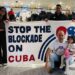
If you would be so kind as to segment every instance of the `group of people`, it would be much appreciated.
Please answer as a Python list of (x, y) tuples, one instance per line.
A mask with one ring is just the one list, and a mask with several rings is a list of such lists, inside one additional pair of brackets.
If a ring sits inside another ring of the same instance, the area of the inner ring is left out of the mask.
[(66, 32), (66, 29), (65, 31), (59, 28), (58, 28), (56, 32), (57, 39), (48, 47), (46, 54), (46, 67), (50, 73), (52, 73), (56, 70), (61, 69), (63, 71), (65, 72), (63, 73), (67, 73), (68, 72), (67, 69), (69, 65), (73, 64), (75, 60), (73, 58), (75, 55), (75, 36), (69, 36), (67, 37), (67, 41), (64, 41)]
[[(34, 13), (32, 13), (30, 17), (26, 17), (26, 19), (24, 20), (29, 21), (39, 21), (47, 19), (50, 20), (70, 20), (75, 19), (73, 15), (71, 14), (69, 10), (67, 10), (65, 14), (63, 13), (62, 12), (62, 6), (59, 4), (57, 4), (55, 9), (55, 13), (47, 12), (43, 10), (40, 10), (42, 11), (38, 14)], [(23, 18), (20, 14), (20, 12), (16, 14), (18, 15), (15, 15), (15, 13), (11, 7), (11, 9), (8, 13), (9, 19), (11, 21), (16, 21), (18, 16), (19, 17), (20, 21), (24, 21), (23, 20), (24, 15)]]
[(64, 13), (62, 13), (62, 6), (59, 4), (57, 4), (55, 9), (55, 13), (47, 12), (46, 12), (42, 10), (39, 14), (40, 15), (36, 14), (32, 14), (30, 18), (28, 18), (28, 21), (38, 21), (47, 19), (50, 20), (72, 20), (74, 18), (70, 12), (71, 11), (67, 11), (64, 15)]
[[(75, 50), (75, 43), (74, 45), (75, 41), (75, 37), (73, 36), (68, 36), (67, 42), (64, 41), (65, 36), (66, 32), (67, 31), (59, 30), (59, 27), (57, 31), (56, 30), (56, 34), (57, 38), (56, 41), (53, 42), (53, 45), (50, 46), (47, 51), (46, 56), (46, 66), (48, 66), (49, 60), (51, 65), (50, 68), (50, 72), (52, 72), (56, 69), (61, 67), (61, 64), (62, 63), (64, 63), (64, 60), (67, 64), (67, 60), (70, 65), (72, 63), (71, 58), (72, 60), (73, 56), (75, 53), (74, 48)], [(4, 66), (7, 62), (7, 54), (6, 41), (5, 26), (5, 22), (8, 22), (8, 20), (6, 8), (1, 6), (0, 9), (0, 64)], [(57, 3), (56, 8), (55, 14), (51, 15), (51, 18), (49, 19), (54, 20), (67, 20), (66, 16), (63, 14), (62, 15), (61, 9), (62, 9), (60, 4), (58, 4)], [(15, 13), (11, 12), (13, 10), (11, 8), (11, 11), (10, 10), (9, 15), (12, 14), (12, 15)], [(42, 17), (40, 17), (42, 20), (43, 15)], [(65, 66), (62, 67), (63, 69)], [(11, 17), (10, 18), (12, 21)], [(46, 18), (45, 16), (44, 19)]]

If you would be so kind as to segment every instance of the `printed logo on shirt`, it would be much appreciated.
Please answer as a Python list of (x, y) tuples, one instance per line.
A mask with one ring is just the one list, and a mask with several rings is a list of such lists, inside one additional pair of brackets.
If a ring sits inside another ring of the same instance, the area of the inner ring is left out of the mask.
[(65, 48), (63, 46), (59, 46), (55, 51), (56, 54), (59, 55), (63, 55), (64, 51)]

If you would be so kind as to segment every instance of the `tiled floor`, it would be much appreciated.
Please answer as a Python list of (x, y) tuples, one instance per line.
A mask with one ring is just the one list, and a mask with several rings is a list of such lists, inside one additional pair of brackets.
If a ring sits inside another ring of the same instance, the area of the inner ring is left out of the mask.
[(33, 69), (21, 67), (0, 67), (0, 75), (65, 75), (60, 72), (58, 72), (58, 71), (53, 74), (49, 74), (46, 70), (45, 68), (39, 68)]
[[(6, 67), (0, 67), (0, 75), (65, 75), (60, 71), (62, 70), (58, 70), (52, 74), (49, 74), (44, 67), (33, 68), (23, 67), (10, 67), (6, 66), (8, 67), (4, 66)], [(70, 68), (68, 72), (69, 74), (67, 75), (75, 75), (75, 63), (71, 65), (70, 64)]]
[(21, 67), (0, 67), (0, 75), (51, 75), (49, 74), (48, 74), (44, 68), (32, 69)]

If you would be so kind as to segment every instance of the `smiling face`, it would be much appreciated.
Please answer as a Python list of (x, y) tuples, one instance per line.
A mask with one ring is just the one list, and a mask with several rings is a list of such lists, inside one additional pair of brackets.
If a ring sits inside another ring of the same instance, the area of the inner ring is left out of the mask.
[(75, 41), (74, 40), (73, 36), (68, 36), (68, 39), (67, 40), (69, 44), (71, 44)]
[(63, 41), (65, 37), (65, 33), (64, 32), (60, 30), (60, 32), (59, 30), (57, 34), (56, 34), (59, 41), (59, 42), (63, 42)]
[(5, 11), (3, 7), (1, 10), (0, 8), (0, 19), (2, 19), (5, 14)]
[(56, 5), (56, 13), (59, 13), (57, 14), (61, 13), (62, 9), (61, 5)]

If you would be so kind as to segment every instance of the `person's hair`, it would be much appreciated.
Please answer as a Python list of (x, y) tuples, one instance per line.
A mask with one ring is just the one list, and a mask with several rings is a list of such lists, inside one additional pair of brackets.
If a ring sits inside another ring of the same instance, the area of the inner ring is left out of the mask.
[(7, 19), (7, 12), (5, 7), (1, 6), (0, 5), (0, 10), (4, 9), (5, 14), (2, 19), (2, 21), (8, 20)]
[(73, 36), (74, 38), (74, 44), (75, 42), (75, 36)]
[(62, 5), (58, 4), (55, 6), (58, 7), (58, 6), (61, 7), (61, 6)]
[(67, 40), (72, 39), (74, 44), (75, 42), (75, 36), (68, 36)]

